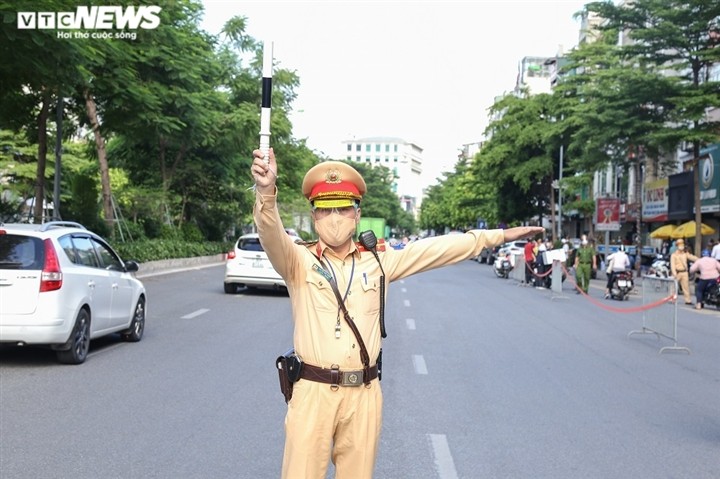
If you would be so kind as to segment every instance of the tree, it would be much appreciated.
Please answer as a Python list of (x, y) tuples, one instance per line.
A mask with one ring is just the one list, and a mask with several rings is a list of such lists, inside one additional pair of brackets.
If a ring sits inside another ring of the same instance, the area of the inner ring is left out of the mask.
[(547, 213), (552, 192), (552, 181), (556, 176), (557, 164), (554, 146), (557, 142), (553, 137), (554, 130), (550, 126), (551, 120), (558, 117), (552, 96), (547, 94), (540, 94), (532, 96), (519, 97), (512, 95), (507, 95), (495, 103), (491, 108), (497, 119), (491, 122), (486, 131), (490, 137), (476, 157), (470, 168), (476, 185), (481, 186), (486, 190), (492, 188), (495, 192), (494, 199), (497, 213), (502, 221), (509, 223), (526, 220), (534, 215), (540, 218)]
[[(45, 202), (45, 190), (48, 143), (47, 123), (58, 96), (63, 94), (66, 86), (75, 84), (79, 77), (79, 69), (83, 63), (79, 43), (59, 38), (54, 30), (17, 28), (17, 10), (24, 10), (19, 4), (12, 7), (0, 7), (1, 20), (0, 25), (0, 56), (3, 60), (0, 64), (0, 127), (19, 131), (23, 129), (34, 134), (38, 144), (34, 194), (34, 222), (42, 222)], [(34, 11), (66, 11), (75, 7), (77, 3), (70, 0), (43, 0), (26, 4)]]

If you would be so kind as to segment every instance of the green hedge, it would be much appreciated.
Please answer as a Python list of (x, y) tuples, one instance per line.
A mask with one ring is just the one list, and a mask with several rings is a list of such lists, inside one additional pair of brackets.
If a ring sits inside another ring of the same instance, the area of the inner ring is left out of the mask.
[(234, 243), (228, 242), (191, 242), (176, 240), (159, 239), (155, 240), (145, 240), (114, 244), (114, 248), (123, 260), (135, 260), (139, 262), (145, 262), (158, 260), (207, 256), (226, 253), (232, 249)]

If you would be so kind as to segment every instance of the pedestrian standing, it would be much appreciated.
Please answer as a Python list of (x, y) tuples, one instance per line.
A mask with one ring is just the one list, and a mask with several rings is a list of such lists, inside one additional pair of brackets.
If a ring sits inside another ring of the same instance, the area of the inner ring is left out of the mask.
[(503, 230), (471, 230), (464, 234), (438, 236), (410, 243), (400, 250), (384, 247), (384, 242), (363, 236), (364, 242), (358, 245), (353, 240), (361, 214), (361, 202), (366, 192), (366, 185), (361, 175), (347, 163), (332, 161), (322, 162), (306, 172), (301, 189), (310, 204), (312, 218), (319, 240), (311, 244), (297, 244), (286, 234), (278, 212), (276, 180), (279, 171), (272, 148), (265, 163), (261, 150), (255, 150), (251, 170), (255, 183), (256, 197), (254, 218), (262, 244), (272, 265), (285, 280), (292, 306), (294, 364), (301, 364), (299, 378), (294, 382), (285, 420), (285, 444), (282, 469), (282, 478), (325, 478), (329, 460), (335, 464), (336, 478), (369, 479), (373, 474), (382, 420), (382, 394), (379, 381), (379, 360), (384, 327), (382, 320), (384, 284), (421, 272), (462, 261), (478, 255), (483, 248), (539, 234), (543, 229), (539, 227), (520, 227)]
[(688, 266), (690, 261), (696, 261), (698, 258), (685, 250), (685, 243), (683, 239), (679, 239), (675, 241), (676, 251), (670, 256), (671, 275), (677, 280), (684, 297), (685, 305), (692, 305), (689, 287), (689, 279)]
[(713, 247), (711, 251), (711, 257), (717, 260), (718, 261), (720, 261), (720, 240), (718, 240), (718, 241)]
[(533, 266), (535, 263), (535, 257), (536, 259), (535, 251), (536, 243), (534, 239), (530, 239), (524, 246), (525, 273), (525, 284), (530, 286), (533, 276)]
[(576, 277), (578, 285), (581, 291), (587, 294), (589, 290), (589, 285), (592, 271), (597, 269), (596, 257), (594, 248), (589, 243), (587, 237), (583, 235), (580, 248), (578, 250), (575, 256), (575, 261)]

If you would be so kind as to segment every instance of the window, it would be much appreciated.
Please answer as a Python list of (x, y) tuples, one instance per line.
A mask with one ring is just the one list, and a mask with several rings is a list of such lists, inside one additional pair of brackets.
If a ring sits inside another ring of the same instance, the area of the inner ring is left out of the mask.
[(67, 235), (59, 238), (58, 241), (70, 261), (75, 264), (78, 264), (79, 262), (75, 249), (73, 245), (71, 236)]
[(349, 154), (346, 158), (347, 161), (351, 161), (352, 158)]
[(94, 239), (92, 239), (92, 243), (93, 243), (98, 254), (101, 260), (101, 266), (108, 270), (115, 271), (124, 271), (124, 268), (119, 258), (105, 245)]
[(89, 237), (73, 237), (72, 240), (74, 246), (77, 254), (78, 263), (85, 266), (98, 268), (100, 265), (94, 247)]
[(44, 262), (44, 241), (38, 238), (9, 234), (4, 234), (0, 236), (0, 270), (10, 269), (29, 270), (41, 270)]
[(370, 162), (371, 160), (372, 159), (368, 156), (366, 156), (365, 160), (366, 162)]
[(375, 157), (375, 162), (377, 162), (375, 163), (380, 162), (380, 157)]
[(354, 145), (356, 146), (356, 151), (359, 152), (361, 151), (361, 145), (359, 144)]
[(356, 162), (360, 162), (361, 160), (361, 156), (357, 155), (359, 156), (356, 156)]
[(352, 146), (353, 145), (349, 144), (347, 146), (347, 151), (352, 151)]
[(389, 157), (386, 156), (385, 158), (385, 162), (388, 163), (389, 163)]
[(369, 144), (364, 145), (366, 146), (365, 150), (366, 152), (370, 152), (371, 150), (371, 145)]
[(389, 152), (390, 150), (390, 146), (391, 145), (387, 144), (385, 146), (385, 152)]
[(398, 151), (398, 145), (396, 145), (398, 144), (394, 145), (394, 147), (393, 151), (396, 152)]
[(260, 242), (258, 238), (247, 238), (240, 240), (238, 248), (245, 251), (264, 251)]
[(393, 160), (396, 164), (398, 162), (398, 158), (396, 157), (394, 157)]

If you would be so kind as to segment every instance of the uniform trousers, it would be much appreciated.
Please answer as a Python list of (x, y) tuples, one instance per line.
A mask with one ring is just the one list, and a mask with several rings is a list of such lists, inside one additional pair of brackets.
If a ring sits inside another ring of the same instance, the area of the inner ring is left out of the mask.
[(591, 276), (591, 265), (588, 263), (579, 263), (576, 269), (576, 276), (578, 285), (583, 292), (588, 293)]
[(685, 303), (687, 304), (691, 303), (691, 297), (689, 287), (689, 278), (687, 270), (682, 272), (677, 272), (675, 277), (678, 283), (683, 294)]
[(286, 437), (282, 470), (282, 479), (324, 479), (331, 459), (335, 467), (336, 479), (372, 479), (382, 422), (382, 394), (378, 378), (372, 380), (369, 386), (345, 387), (340, 386), (335, 391), (327, 384), (302, 379), (294, 384), (293, 395), (289, 403), (285, 423)]

